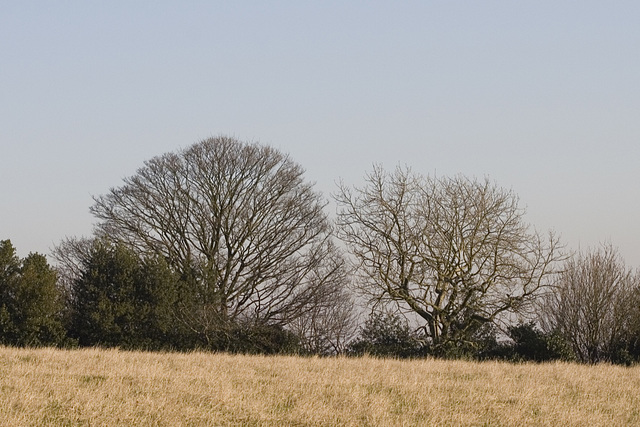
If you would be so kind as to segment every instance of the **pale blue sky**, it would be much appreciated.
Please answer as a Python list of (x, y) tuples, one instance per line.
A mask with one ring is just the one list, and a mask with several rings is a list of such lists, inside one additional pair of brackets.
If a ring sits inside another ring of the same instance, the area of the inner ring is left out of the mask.
[(88, 212), (92, 195), (102, 194), (136, 171), (147, 158), (186, 146), (210, 135), (224, 134), (272, 145), (288, 153), (307, 169), (308, 176), (326, 196), (334, 190), (337, 179), (356, 184), (375, 162), (391, 168), (404, 163), (418, 172), (488, 177), (517, 193), (528, 210), (527, 219), (540, 230), (555, 229), (572, 250), (610, 240), (633, 267), (640, 267), (640, 1), (405, 1), (240, 2), (92, 1), (0, 1), (0, 239), (10, 238), (23, 256), (31, 250), (46, 253), (65, 236), (90, 235), (93, 219)]

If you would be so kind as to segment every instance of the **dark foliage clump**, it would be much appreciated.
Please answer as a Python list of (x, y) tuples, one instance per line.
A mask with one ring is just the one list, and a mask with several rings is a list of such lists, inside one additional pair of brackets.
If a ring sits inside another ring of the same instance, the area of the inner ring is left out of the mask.
[(45, 256), (35, 253), (30, 253), (25, 259), (20, 259), (16, 254), (15, 249), (9, 240), (0, 241), (0, 344), (6, 345), (34, 347), (39, 346), (62, 346), (72, 344), (67, 338), (64, 324), (65, 316), (65, 303), (63, 290), (58, 287), (56, 271), (47, 263)]
[(542, 362), (556, 360), (574, 360), (575, 358), (570, 346), (562, 336), (556, 332), (544, 332), (539, 329), (532, 322), (515, 326), (508, 327), (508, 333), (513, 343), (507, 346), (507, 354), (511, 360), (522, 361), (529, 361)]
[(354, 355), (360, 355), (367, 354), (375, 356), (406, 358), (422, 356), (426, 351), (425, 342), (423, 338), (419, 333), (412, 331), (407, 322), (404, 318), (398, 315), (391, 314), (373, 313), (365, 323), (358, 337), (348, 346), (348, 353)]

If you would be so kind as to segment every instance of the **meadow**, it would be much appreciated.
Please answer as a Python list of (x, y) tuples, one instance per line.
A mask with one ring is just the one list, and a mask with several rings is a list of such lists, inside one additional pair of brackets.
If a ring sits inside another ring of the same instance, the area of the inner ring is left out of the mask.
[(640, 368), (605, 365), (589, 366), (565, 363), (521, 364), (433, 360), (398, 360), (369, 358), (308, 358), (289, 356), (251, 356), (203, 353), (153, 353), (92, 349), (68, 350), (49, 349), (19, 349), (0, 347), (0, 423), (4, 426), (59, 425), (98, 425), (187, 426), (213, 425), (295, 426), (372, 425), (513, 426), (534, 425), (591, 426), (640, 425)]

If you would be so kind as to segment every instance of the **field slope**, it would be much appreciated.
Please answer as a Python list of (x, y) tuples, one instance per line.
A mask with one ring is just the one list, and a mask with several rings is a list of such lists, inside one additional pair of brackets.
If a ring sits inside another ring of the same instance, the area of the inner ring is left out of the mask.
[(200, 353), (183, 354), (130, 352), (92, 349), (66, 351), (50, 349), (13, 349), (0, 347), (0, 419), (3, 425), (298, 425), (320, 426), (341, 425), (540, 425), (584, 426), (640, 425), (640, 367), (582, 366), (569, 364), (519, 365), (431, 360), (403, 361), (368, 358), (316, 358), (241, 356)]

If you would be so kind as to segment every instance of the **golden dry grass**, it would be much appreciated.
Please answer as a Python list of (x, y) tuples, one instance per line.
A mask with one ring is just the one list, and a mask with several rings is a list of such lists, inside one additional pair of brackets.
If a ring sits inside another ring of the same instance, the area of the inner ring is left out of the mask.
[(266, 425), (381, 425), (512, 425), (587, 426), (640, 425), (640, 369), (605, 365), (587, 366), (559, 363), (538, 365), (530, 364), (515, 365), (495, 362), (481, 363), (433, 360), (402, 361), (367, 358), (313, 358), (246, 356), (200, 353), (183, 354), (131, 352), (89, 349), (68, 351), (49, 349), (13, 349), (0, 347), (0, 424), (5, 425)]

